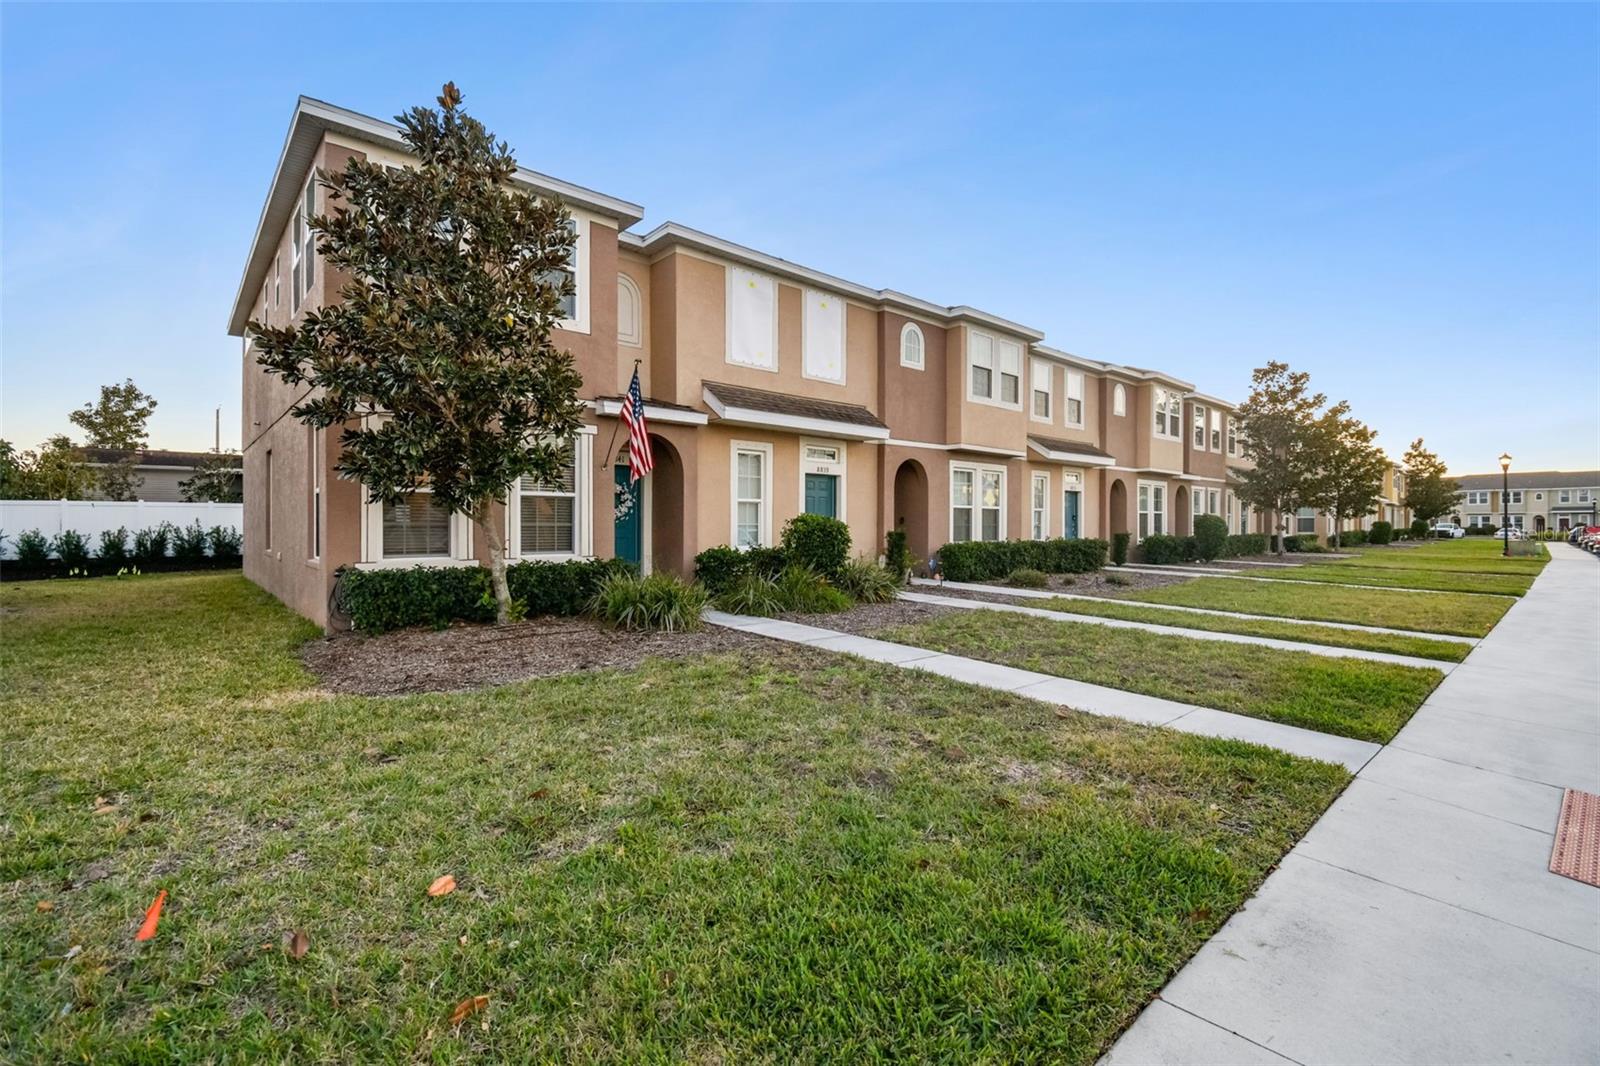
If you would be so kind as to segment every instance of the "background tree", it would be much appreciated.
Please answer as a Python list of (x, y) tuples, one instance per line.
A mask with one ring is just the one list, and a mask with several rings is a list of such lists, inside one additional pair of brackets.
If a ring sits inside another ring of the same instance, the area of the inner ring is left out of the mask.
[(139, 453), (148, 446), (147, 422), (157, 405), (156, 401), (137, 387), (129, 378), (122, 383), (101, 387), (99, 400), (70, 413), (69, 419), (86, 432), (88, 446), (124, 450), (131, 454), (101, 468), (99, 478), (101, 492), (110, 500), (133, 500), (142, 481), (135, 472)]
[(208, 457), (197, 464), (191, 477), (180, 481), (178, 485), (183, 500), (191, 502), (242, 503), (241, 457), (232, 453), (222, 453)]
[(1333, 517), (1332, 545), (1339, 546), (1343, 521), (1360, 518), (1372, 513), (1381, 495), (1384, 474), (1388, 466), (1387, 456), (1375, 443), (1378, 432), (1349, 414), (1349, 403), (1341, 401), (1323, 412), (1312, 425), (1310, 437), (1312, 449), (1317, 461), (1317, 469), (1303, 505), (1315, 507)]
[(363, 483), (369, 500), (391, 503), (426, 485), (437, 503), (470, 516), (489, 553), (498, 622), (511, 617), (503, 532), (494, 510), (521, 476), (553, 481), (581, 423), (580, 379), (569, 353), (555, 348), (550, 334), (574, 285), (566, 271), (576, 242), (570, 215), (557, 200), (542, 200), (510, 185), (517, 165), (509, 149), (460, 108), (461, 94), (451, 82), (438, 98), (441, 111), (418, 107), (396, 118), (416, 163), (402, 171), (352, 158), (343, 171), (320, 176), (333, 210), (311, 222), (327, 265), (348, 275), (337, 304), (308, 313), (298, 327), (273, 328), (251, 321), (262, 367), (292, 384), (312, 386), (309, 398), (292, 409), (295, 416), (315, 427), (343, 426), (339, 471)]
[(1324, 394), (1308, 394), (1309, 374), (1291, 371), (1286, 363), (1273, 361), (1253, 372), (1251, 394), (1235, 413), (1242, 440), (1242, 455), (1255, 466), (1239, 470), (1238, 498), (1252, 507), (1272, 513), (1278, 534), (1277, 553), (1283, 555), (1288, 515), (1304, 505), (1318, 468), (1313, 442), (1313, 424), (1325, 400)]
[(0, 441), (0, 499), (82, 499), (95, 480), (93, 472), (83, 461), (80, 453), (71, 440), (63, 434), (50, 437), (37, 451), (17, 451), (9, 441)]
[(1409, 447), (1403, 459), (1406, 472), (1406, 491), (1404, 505), (1411, 510), (1415, 519), (1431, 524), (1437, 519), (1455, 510), (1460, 490), (1459, 482), (1448, 476), (1445, 465), (1435, 454), (1424, 447), (1423, 438), (1418, 438)]

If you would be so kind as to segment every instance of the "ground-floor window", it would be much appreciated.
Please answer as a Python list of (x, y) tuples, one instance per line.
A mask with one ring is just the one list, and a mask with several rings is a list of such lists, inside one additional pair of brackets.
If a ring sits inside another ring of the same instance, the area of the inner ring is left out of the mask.
[(744, 548), (764, 545), (770, 543), (770, 472), (772, 451), (769, 445), (735, 443), (733, 451), (733, 542), (735, 547)]
[(1296, 530), (1298, 534), (1314, 533), (1316, 525), (1316, 516), (1313, 508), (1303, 507), (1298, 509), (1296, 516)]
[(1138, 487), (1138, 536), (1139, 542), (1152, 535), (1162, 535), (1165, 531), (1165, 510), (1166, 488), (1164, 484), (1149, 482), (1139, 482)]
[(951, 541), (998, 541), (1004, 538), (1004, 511), (1005, 471), (999, 468), (951, 465)]
[(529, 477), (520, 478), (519, 491), (518, 545), (522, 556), (561, 554), (572, 554), (576, 551), (578, 503), (578, 478), (575, 445), (569, 445), (563, 452), (559, 472), (548, 482)]
[(409, 558), (448, 557), (451, 553), (450, 537), (451, 515), (447, 508), (435, 502), (431, 491), (418, 490), (382, 505), (382, 553), (384, 558)]
[(1031, 483), (1031, 516), (1030, 531), (1033, 539), (1042, 540), (1048, 538), (1048, 502), (1050, 497), (1049, 484), (1049, 475), (1045, 473), (1033, 473)]

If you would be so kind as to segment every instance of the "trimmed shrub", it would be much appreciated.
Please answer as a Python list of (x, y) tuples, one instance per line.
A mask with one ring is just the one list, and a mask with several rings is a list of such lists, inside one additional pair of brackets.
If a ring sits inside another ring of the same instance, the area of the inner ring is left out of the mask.
[(1375, 521), (1368, 533), (1368, 542), (1375, 545), (1385, 545), (1391, 543), (1394, 538), (1394, 530), (1391, 523), (1384, 521)]
[(1429, 528), (1428, 523), (1424, 520), (1419, 518), (1413, 520), (1410, 527), (1410, 535), (1412, 539), (1426, 539), (1429, 534)]
[(572, 616), (584, 613), (605, 581), (614, 575), (634, 573), (631, 564), (617, 558), (562, 561), (525, 561), (507, 566), (507, 582), (513, 600), (523, 608), (525, 618), (546, 615)]
[(174, 558), (180, 561), (192, 563), (204, 560), (207, 555), (208, 535), (197, 519), (189, 525), (176, 529), (172, 536), (172, 550)]
[(829, 578), (836, 576), (848, 561), (851, 544), (849, 526), (836, 518), (813, 514), (800, 514), (791, 519), (784, 527), (781, 538), (781, 546), (786, 559), (794, 565), (809, 568), (817, 574)]
[(50, 552), (50, 542), (39, 529), (32, 529), (17, 535), (15, 548), (17, 564), (25, 568), (44, 568), (48, 563)]
[(709, 601), (709, 595), (703, 585), (684, 581), (675, 575), (659, 573), (641, 577), (629, 571), (612, 571), (602, 581), (590, 604), (591, 613), (602, 620), (623, 629), (679, 632), (698, 629), (702, 623), (701, 613)]
[(1039, 541), (953, 542), (945, 545), (938, 553), (939, 564), (946, 579), (956, 581), (980, 581), (1002, 579), (1018, 569), (1032, 569), (1047, 573), (1080, 573), (1098, 570), (1105, 564), (1107, 549), (1106, 541), (1084, 538), (1059, 538)]
[(1113, 533), (1111, 548), (1111, 560), (1116, 565), (1121, 566), (1126, 564), (1128, 557), (1128, 551), (1131, 538), (1131, 534), (1127, 532)]
[(129, 556), (128, 545), (129, 531), (123, 526), (116, 529), (103, 531), (99, 538), (98, 558), (110, 565), (121, 565), (127, 563)]
[[(1282, 537), (1284, 552), (1297, 552), (1301, 550), (1302, 539), (1300, 535), (1292, 534)], [(1270, 540), (1272, 552), (1277, 552), (1279, 537), (1275, 533)]]
[(756, 547), (740, 550), (725, 545), (707, 549), (695, 556), (696, 578), (714, 597), (730, 589), (746, 574), (754, 574), (761, 577), (774, 578), (786, 568), (786, 558), (781, 548)]
[(1013, 587), (1036, 589), (1048, 587), (1049, 581), (1048, 576), (1042, 571), (1031, 568), (1020, 568), (1011, 572), (1006, 579), (1007, 583)]
[(831, 613), (846, 610), (852, 605), (850, 598), (843, 592), (829, 583), (825, 577), (804, 566), (791, 565), (775, 580), (779, 596), (786, 610), (801, 613)]
[(1339, 534), (1339, 543), (1341, 547), (1359, 546), (1368, 542), (1368, 531), (1360, 529), (1345, 530)]
[(897, 581), (903, 582), (914, 565), (914, 559), (909, 549), (907, 533), (904, 529), (892, 529), (885, 536), (885, 567), (896, 576)]
[(133, 547), (133, 555), (136, 561), (147, 565), (162, 561), (168, 556), (168, 548), (173, 526), (164, 522), (157, 526), (141, 529), (134, 534)]
[(775, 580), (764, 575), (746, 571), (736, 575), (730, 582), (715, 598), (716, 607), (726, 612), (748, 616), (769, 617), (782, 613), (785, 607)]
[(1266, 534), (1240, 534), (1228, 536), (1226, 549), (1227, 557), (1234, 557), (1264, 554), (1268, 551), (1268, 539)]
[(1154, 565), (1176, 564), (1185, 561), (1185, 547), (1182, 538), (1164, 534), (1155, 534), (1145, 538), (1140, 545), (1144, 562)]
[[(487, 568), (475, 566), (443, 567), (418, 566), (405, 568), (362, 570), (347, 568), (340, 572), (336, 592), (339, 606), (359, 631), (374, 633), (421, 625), (443, 628), (454, 621), (489, 622), (495, 618), (495, 605)], [(507, 566), (507, 582), (518, 610), (527, 617), (543, 614), (578, 615), (589, 609), (602, 583), (612, 575), (633, 573), (630, 564), (614, 560), (534, 561), (520, 562)]]
[(1484, 536), (1493, 535), (1496, 531), (1497, 527), (1490, 525), (1469, 525), (1465, 527), (1465, 535), (1470, 536)]
[(857, 559), (847, 564), (835, 580), (836, 586), (857, 603), (879, 603), (893, 601), (905, 571), (895, 571), (864, 559)]
[(1210, 561), (1221, 557), (1226, 550), (1228, 539), (1227, 523), (1221, 517), (1207, 514), (1197, 517), (1194, 522), (1195, 557), (1204, 561)]
[(242, 533), (233, 527), (219, 525), (211, 528), (206, 534), (212, 556), (218, 559), (236, 559), (241, 555), (242, 545)]
[(90, 558), (90, 549), (86, 538), (80, 533), (74, 530), (64, 530), (53, 541), (53, 550), (64, 566), (70, 569), (80, 569), (86, 566)]

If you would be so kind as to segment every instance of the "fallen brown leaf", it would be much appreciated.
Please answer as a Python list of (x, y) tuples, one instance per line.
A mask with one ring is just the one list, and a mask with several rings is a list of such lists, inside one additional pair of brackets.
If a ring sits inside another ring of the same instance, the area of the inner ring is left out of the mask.
[(1071, 718), (1073, 713), (1064, 708), (1057, 708), (1054, 713), (1056, 717), (1064, 719)]
[(486, 1009), (491, 998), (487, 995), (478, 995), (463, 1000), (456, 1005), (450, 1016), (449, 1021), (450, 1025), (458, 1025), (472, 1015)]
[(456, 889), (456, 882), (453, 876), (447, 874), (441, 876), (434, 880), (427, 890), (427, 894), (431, 897), (439, 897), (450, 894)]
[(112, 813), (117, 810), (117, 805), (106, 800), (102, 797), (97, 797), (93, 813), (98, 815), (102, 815)]
[(297, 960), (303, 958), (309, 950), (309, 938), (303, 930), (294, 930), (288, 939), (286, 950), (290, 958)]
[(41, 913), (46, 912), (53, 911), (55, 907), (54, 901), (46, 899), (41, 899), (36, 904), (36, 911)]
[(548, 788), (540, 788), (529, 794), (529, 798), (536, 800), (543, 799), (548, 796)]

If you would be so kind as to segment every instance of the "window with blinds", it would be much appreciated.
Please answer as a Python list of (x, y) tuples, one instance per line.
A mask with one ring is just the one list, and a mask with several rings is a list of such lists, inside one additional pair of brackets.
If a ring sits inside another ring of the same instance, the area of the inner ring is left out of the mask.
[(430, 491), (408, 493), (398, 501), (383, 504), (382, 523), (383, 557), (444, 557), (449, 555), (450, 511), (435, 502)]
[(577, 479), (575, 449), (570, 443), (563, 456), (563, 465), (554, 482), (542, 482), (530, 477), (522, 478), (519, 485), (520, 507), (519, 543), (521, 555), (554, 554), (572, 554), (575, 550), (575, 519), (577, 504)]

